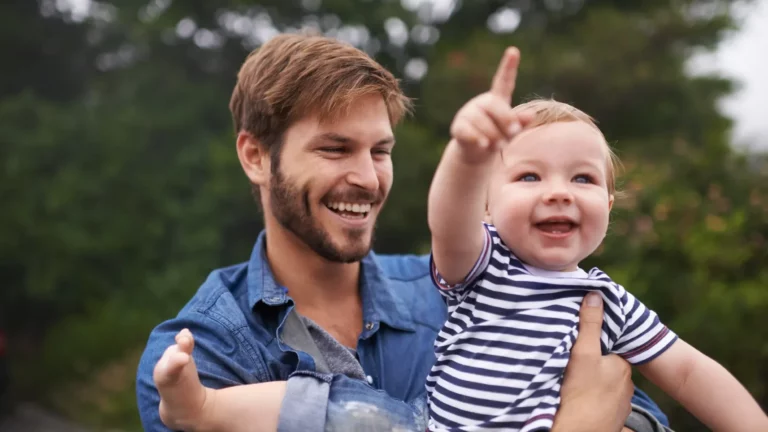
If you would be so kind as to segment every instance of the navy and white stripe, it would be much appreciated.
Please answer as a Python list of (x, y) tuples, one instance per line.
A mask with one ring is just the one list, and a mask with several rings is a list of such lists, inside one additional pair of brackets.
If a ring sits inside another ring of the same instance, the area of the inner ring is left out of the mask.
[(451, 286), (445, 284), (432, 262), (433, 280), (447, 301), (449, 317), (437, 337), (434, 346), (437, 359), (427, 379), (426, 387), (429, 397), (429, 431), (459, 431), (510, 430), (529, 431), (550, 429), (560, 401), (559, 393), (563, 375), (578, 331), (579, 308), (586, 292), (597, 291), (603, 296), (605, 313), (601, 343), (603, 353), (617, 353), (634, 365), (650, 361), (671, 346), (678, 337), (659, 321), (658, 316), (600, 270), (544, 276), (522, 264), (503, 243), (492, 225), (485, 224), (487, 235), (481, 256), (463, 283)]

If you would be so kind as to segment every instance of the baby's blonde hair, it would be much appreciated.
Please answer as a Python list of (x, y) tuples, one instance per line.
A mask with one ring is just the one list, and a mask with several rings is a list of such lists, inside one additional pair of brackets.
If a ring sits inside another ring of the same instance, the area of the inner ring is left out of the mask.
[(612, 195), (617, 195), (616, 186), (616, 174), (620, 165), (620, 161), (608, 144), (593, 118), (584, 112), (568, 104), (550, 99), (535, 99), (516, 106), (512, 110), (517, 113), (523, 111), (529, 112), (533, 114), (532, 120), (526, 127), (531, 128), (560, 122), (581, 121), (592, 127), (602, 135), (607, 155), (606, 166), (606, 179), (608, 192)]

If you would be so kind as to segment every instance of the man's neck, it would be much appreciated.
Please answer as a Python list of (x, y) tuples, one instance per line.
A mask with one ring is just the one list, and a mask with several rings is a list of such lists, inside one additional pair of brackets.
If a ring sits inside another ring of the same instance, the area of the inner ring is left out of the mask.
[(266, 234), (266, 256), (276, 281), (287, 289), (299, 310), (329, 309), (332, 304), (338, 306), (351, 302), (359, 303), (359, 288), (360, 262), (348, 263), (331, 262), (318, 255), (292, 233), (285, 229), (277, 223), (268, 224)]

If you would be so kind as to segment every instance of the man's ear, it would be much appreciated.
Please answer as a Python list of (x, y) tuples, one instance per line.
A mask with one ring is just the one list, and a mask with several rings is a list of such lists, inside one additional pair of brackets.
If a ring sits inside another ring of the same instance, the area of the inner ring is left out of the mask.
[(268, 184), (271, 172), (269, 153), (260, 141), (247, 132), (242, 131), (237, 134), (236, 148), (238, 157), (242, 167), (246, 175), (253, 185), (264, 186)]

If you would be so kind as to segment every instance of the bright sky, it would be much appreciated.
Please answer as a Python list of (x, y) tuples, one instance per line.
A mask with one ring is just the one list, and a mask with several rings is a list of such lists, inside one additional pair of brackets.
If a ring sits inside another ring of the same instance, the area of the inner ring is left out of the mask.
[(736, 35), (724, 43), (715, 56), (720, 67), (741, 82), (742, 87), (739, 92), (723, 104), (724, 109), (736, 118), (736, 129), (734, 135), (737, 144), (768, 150), (768, 121), (766, 117), (768, 110), (768, 44), (768, 0), (756, 0), (756, 7), (744, 12), (747, 16), (743, 29)]
[(743, 18), (743, 25), (739, 32), (723, 42), (715, 55), (708, 58), (702, 59), (704, 64), (722, 72), (738, 81), (742, 85), (738, 92), (723, 102), (723, 109), (735, 119), (734, 141), (737, 145), (755, 149), (768, 150), (768, 70), (768, 0), (756, 0), (748, 8), (740, 9), (738, 15)]

